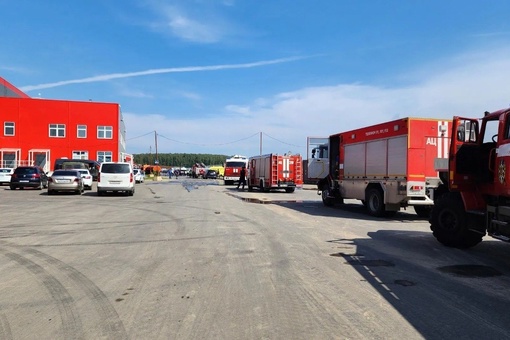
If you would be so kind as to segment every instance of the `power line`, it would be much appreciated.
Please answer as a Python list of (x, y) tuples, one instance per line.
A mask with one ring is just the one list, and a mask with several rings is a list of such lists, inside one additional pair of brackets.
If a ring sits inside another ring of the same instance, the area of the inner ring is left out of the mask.
[(289, 143), (284, 142), (271, 136), (266, 134), (267, 133), (263, 133), (263, 135), (270, 138), (283, 144), (286, 144), (287, 145), (301, 148), (305, 146), (303, 146), (297, 145)]
[(171, 141), (182, 144), (192, 145), (199, 146), (220, 146), (237, 143), (238, 142), (246, 140), (255, 136), (259, 134), (257, 133), (256, 133), (252, 135), (244, 138), (229, 142), (221, 143), (210, 143), (204, 144), (188, 142), (184, 142), (169, 138), (163, 135), (158, 134), (158, 136), (159, 136), (168, 140)]
[(135, 137), (127, 139), (125, 140), (127, 141), (132, 140), (146, 136), (150, 134), (153, 134), (154, 133), (154, 129), (153, 131), (151, 131), (145, 134)]
[[(176, 143), (188, 145), (201, 146), (219, 146), (228, 145), (240, 142), (251, 138), (256, 136), (260, 134), (260, 131), (247, 137), (232, 141), (228, 142), (220, 143), (206, 143), (208, 144), (189, 142), (181, 141), (167, 137), (158, 133), (157, 136)], [(280, 143), (290, 146), (297, 147), (301, 148), (302, 146), (289, 143), (282, 141), (267, 134), (262, 132), (263, 135)], [(125, 140), (128, 141), (140, 138), (154, 133), (155, 131), (153, 130), (142, 135), (131, 138)]]

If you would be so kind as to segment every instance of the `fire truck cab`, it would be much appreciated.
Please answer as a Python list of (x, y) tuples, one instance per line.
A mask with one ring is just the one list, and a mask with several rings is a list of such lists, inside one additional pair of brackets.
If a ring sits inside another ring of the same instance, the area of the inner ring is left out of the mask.
[(457, 116), (453, 118), (452, 133), (448, 171), (445, 175), (448, 186), (448, 193), (437, 200), (430, 218), (431, 228), (436, 239), (441, 243), (447, 246), (459, 248), (468, 248), (480, 243), (485, 234), (506, 241), (510, 240), (510, 109), (503, 109), (492, 113), (486, 112), (483, 118), (465, 118)]

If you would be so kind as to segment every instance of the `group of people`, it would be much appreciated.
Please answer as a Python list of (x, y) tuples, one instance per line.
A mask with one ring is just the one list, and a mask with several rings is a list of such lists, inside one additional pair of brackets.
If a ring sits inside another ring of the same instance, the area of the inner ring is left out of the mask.
[(175, 177), (177, 180), (180, 173), (180, 171), (176, 169), (174, 170), (170, 170), (168, 171), (168, 175), (171, 180), (172, 176), (176, 176)]

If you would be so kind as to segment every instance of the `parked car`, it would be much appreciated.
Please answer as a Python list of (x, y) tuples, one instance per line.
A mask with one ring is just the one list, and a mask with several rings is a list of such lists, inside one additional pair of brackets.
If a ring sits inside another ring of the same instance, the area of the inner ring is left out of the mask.
[(93, 177), (89, 170), (87, 169), (75, 169), (80, 173), (83, 180), (84, 188), (91, 191), (93, 182)]
[(125, 162), (103, 162), (100, 167), (98, 176), (97, 187), (97, 194), (100, 196), (107, 192), (125, 192), (128, 196), (133, 196), (135, 191), (134, 182), (134, 176), (131, 163)]
[(55, 170), (51, 176), (48, 180), (48, 195), (51, 195), (61, 191), (74, 192), (81, 195), (84, 190), (84, 185), (83, 181), (82, 176), (79, 170)]
[(0, 185), (7, 184), (9, 184), (11, 179), (11, 175), (13, 174), (14, 170), (13, 168), (0, 168)]
[(218, 175), (217, 171), (215, 170), (213, 170), (209, 169), (204, 176), (204, 179), (217, 179)]
[(27, 187), (31, 187), (40, 190), (48, 187), (48, 177), (42, 168), (38, 166), (21, 166), (16, 168), (11, 176), (11, 179), (9, 183), (11, 191), (17, 188), (23, 189)]
[(139, 169), (133, 169), (134, 179), (135, 179), (135, 183), (142, 183), (144, 182), (145, 174), (143, 170)]

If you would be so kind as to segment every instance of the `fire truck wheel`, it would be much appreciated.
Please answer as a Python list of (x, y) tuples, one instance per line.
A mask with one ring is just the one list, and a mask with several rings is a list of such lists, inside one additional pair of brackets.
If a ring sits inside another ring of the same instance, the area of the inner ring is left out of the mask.
[(293, 193), (295, 190), (295, 188), (286, 188), (285, 191), (287, 193)]
[(448, 193), (436, 202), (432, 210), (430, 217), (431, 228), (436, 239), (445, 246), (463, 249), (469, 248), (474, 246), (482, 241), (482, 235), (472, 231), (467, 228), (467, 218), (461, 197), (456, 193)]
[(376, 188), (371, 188), (373, 189), (369, 189), (366, 195), (366, 206), (370, 215), (374, 216), (379, 217), (385, 216), (385, 206), (384, 201), (383, 194), (381, 190)]
[(429, 218), (432, 209), (431, 206), (422, 206), (418, 205), (413, 207), (417, 215), (422, 218)]
[(326, 184), (322, 189), (321, 195), (323, 203), (326, 206), (333, 206), (334, 204), (334, 200), (329, 194), (329, 188)]

